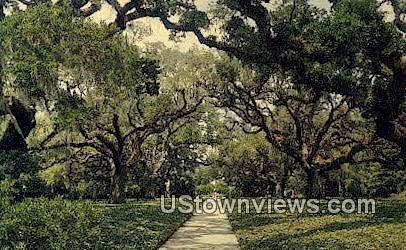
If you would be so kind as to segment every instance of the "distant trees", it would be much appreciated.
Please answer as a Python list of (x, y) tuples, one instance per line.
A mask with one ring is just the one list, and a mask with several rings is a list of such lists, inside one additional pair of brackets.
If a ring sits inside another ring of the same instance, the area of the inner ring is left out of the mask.
[(293, 162), (290, 161), (283, 153), (279, 152), (269, 144), (261, 134), (251, 135), (244, 135), (242, 130), (239, 137), (237, 128), (234, 134), (236, 139), (220, 146), (218, 154), (215, 158), (215, 162), (213, 166), (217, 169), (219, 177), (225, 181), (229, 186), (234, 188), (244, 196), (252, 196), (256, 197), (261, 196), (272, 195), (283, 196), (286, 189), (287, 182), (295, 167)]
[[(191, 193), (190, 188), (181, 187), (187, 183), (194, 186), (195, 178), (199, 174), (195, 174), (196, 167), (212, 165), (213, 161), (209, 157), (211, 150), (226, 141), (225, 135), (221, 133), (221, 126), (220, 115), (217, 110), (213, 108), (206, 98), (200, 108), (198, 112), (174, 123), (164, 132), (154, 137), (153, 146), (145, 147), (145, 152), (147, 156), (148, 165), (153, 166), (154, 171), (160, 182), (164, 184), (166, 195), (177, 194), (181, 194), (185, 192)], [(168, 49), (159, 44), (151, 45), (150, 51), (159, 60), (162, 67), (161, 80), (161, 85), (162, 89), (200, 89), (200, 95), (206, 97), (208, 92), (204, 87), (205, 82), (214, 75), (215, 58), (211, 53), (192, 50), (184, 53), (177, 50)]]

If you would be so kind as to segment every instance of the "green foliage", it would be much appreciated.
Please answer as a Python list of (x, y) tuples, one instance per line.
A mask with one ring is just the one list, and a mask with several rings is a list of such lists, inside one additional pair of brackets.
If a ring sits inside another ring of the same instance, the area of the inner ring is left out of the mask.
[[(9, 65), (4, 69), (7, 73), (12, 72), (15, 76), (15, 85), (29, 96), (38, 98), (42, 95), (44, 90), (50, 90), (56, 86), (52, 86), (55, 78), (55, 68), (58, 66), (56, 61), (49, 52), (60, 53), (52, 48), (52, 44), (62, 39), (61, 35), (70, 29), (69, 25), (72, 19), (71, 14), (68, 9), (56, 8), (51, 8), (44, 6), (39, 6), (28, 12), (21, 12), (11, 16), (1, 23), (0, 27), (0, 31), (4, 36), (4, 40), (1, 47), (3, 56), (2, 61), (2, 65)], [(62, 23), (58, 21), (60, 19), (70, 20)], [(10, 48), (15, 53), (10, 53)], [(40, 11), (43, 15), (37, 15)]]
[(61, 93), (57, 98), (55, 106), (55, 110), (58, 114), (55, 123), (59, 125), (71, 124), (83, 122), (86, 117), (86, 112), (87, 110), (85, 106), (85, 101), (77, 95), (74, 95), (66, 93)]
[(318, 215), (306, 214), (277, 214), (273, 213), (269, 214), (264, 213), (260, 214), (253, 213), (247, 214), (231, 214), (229, 216), (233, 229), (236, 234), (242, 249), (352, 249), (396, 249), (401, 248), (406, 244), (403, 232), (406, 225), (404, 219), (404, 212), (406, 208), (406, 203), (404, 199), (402, 200), (382, 200), (377, 203), (376, 214), (363, 215), (357, 214)]
[(385, 166), (375, 163), (363, 164), (365, 165), (355, 164), (345, 164), (340, 170), (330, 173), (329, 178), (330, 183), (338, 183), (340, 186), (340, 191), (339, 195), (345, 197), (388, 197), (394, 194), (400, 193), (404, 191), (406, 187), (406, 178), (403, 169), (393, 169), (393, 166)]
[(220, 180), (221, 181), (216, 181), (214, 184), (214, 190), (215, 192), (220, 194), (227, 195), (229, 192), (229, 188), (228, 186), (224, 181)]
[[(393, 78), (393, 73), (387, 68), (388, 58), (394, 59), (400, 53), (405, 50), (405, 40), (392, 24), (384, 22), (384, 15), (379, 11), (377, 2), (372, 0), (357, 0), (355, 1), (340, 1), (335, 7), (334, 14), (328, 16), (321, 21), (310, 24), (305, 36), (309, 38), (312, 45), (308, 48), (317, 54), (317, 60), (307, 64), (308, 80), (304, 80), (316, 88), (354, 96), (356, 102), (368, 112), (374, 112), (378, 108), (374, 102), (391, 91), (387, 88)], [(371, 84), (370, 74), (376, 75), (377, 79)]]
[(210, 24), (210, 22), (208, 18), (206, 13), (201, 11), (194, 10), (192, 11), (187, 11), (183, 13), (180, 19), (180, 23), (184, 24), (189, 25), (195, 28), (208, 28), (208, 27)]
[(226, 23), (225, 29), (229, 35), (230, 39), (229, 43), (236, 47), (240, 48), (250, 53), (261, 55), (261, 52), (263, 48), (259, 46), (260, 44), (258, 35), (253, 27), (247, 24), (243, 19), (244, 18), (234, 16)]
[(100, 226), (102, 230), (99, 239), (91, 246), (98, 249), (156, 249), (163, 244), (169, 236), (191, 216), (190, 214), (182, 214), (177, 211), (173, 213), (169, 214), (162, 213), (160, 209), (160, 204), (156, 201), (145, 201), (141, 202), (130, 202), (127, 204), (115, 206), (100, 204), (105, 210), (105, 216)]
[(0, 182), (0, 199), (1, 197), (2, 201), (6, 201), (10, 202), (13, 195), (13, 185), (14, 185), (16, 181), (11, 179), (7, 179)]
[(49, 201), (44, 198), (41, 199), (27, 199), (22, 202), (12, 206), (7, 206), (1, 217), (0, 232), (0, 247), (3, 249), (14, 249), (18, 246), (22, 246), (26, 249), (62, 249), (66, 248), (81, 249), (85, 248), (89, 246), (89, 240), (97, 236), (100, 232), (99, 224), (102, 217), (102, 211), (89, 204), (84, 204), (58, 199)]
[(256, 135), (243, 135), (237, 140), (225, 144), (221, 150), (216, 163), (216, 166), (219, 170), (219, 177), (222, 177), (228, 185), (237, 189), (236, 191), (244, 196), (262, 196), (270, 194), (274, 194), (275, 190), (276, 180), (273, 176), (278, 174), (283, 168), (282, 155), (272, 148), (261, 134)]
[(186, 195), (194, 196), (195, 194), (195, 185), (193, 176), (189, 173), (185, 173), (181, 176), (176, 176), (172, 177), (171, 188), (172, 194), (177, 196)]
[(37, 197), (48, 194), (48, 191), (45, 184), (38, 174), (40, 167), (40, 158), (37, 156), (29, 154), (25, 152), (15, 151), (2, 151), (0, 154), (0, 184), (2, 187), (0, 192), (0, 196), (13, 200), (20, 200), (25, 197)]
[(44, 181), (37, 173), (34, 174), (22, 174), (18, 180), (17, 179), (17, 184), (15, 192), (18, 192), (14, 195), (16, 196), (25, 197), (36, 197), (45, 196), (49, 194), (49, 189), (46, 185)]
[(195, 191), (196, 195), (199, 196), (208, 196), (214, 193), (214, 186), (211, 184), (204, 184), (196, 186)]
[[(65, 6), (51, 6), (41, 4), (26, 11), (12, 15), (0, 25), (0, 31), (4, 36), (4, 41), (2, 42), (3, 64), (6, 76), (10, 79), (13, 87), (20, 90), (32, 99), (48, 98), (48, 100), (57, 99), (60, 94), (67, 90), (83, 88), (85, 84), (92, 85), (105, 94), (112, 94), (112, 88), (123, 87), (137, 95), (146, 91), (152, 94), (156, 94), (159, 88), (157, 81), (159, 70), (155, 61), (141, 57), (136, 46), (130, 45), (126, 42), (124, 36), (117, 36), (113, 35), (116, 30), (110, 26), (97, 24), (75, 18), (70, 8)], [(63, 85), (59, 82), (63, 78)]]
[(241, 197), (241, 188), (232, 187), (227, 185), (227, 183), (221, 180), (215, 180), (214, 182), (207, 184), (203, 184), (196, 186), (195, 193), (196, 195), (203, 196), (208, 196), (216, 194), (219, 195), (224, 196), (228, 198), (234, 198)]
[(18, 151), (0, 151), (0, 180), (3, 180), (7, 178), (17, 179), (22, 173), (32, 174), (38, 172), (39, 168), (39, 161), (40, 159), (36, 156), (31, 155), (27, 153)]
[(151, 167), (141, 163), (140, 163), (129, 169), (128, 177), (128, 182), (126, 186), (126, 193), (127, 197), (132, 198), (154, 198), (160, 190), (160, 184), (159, 184), (161, 180), (153, 174), (153, 170)]
[(60, 199), (51, 200), (43, 199), (27, 199), (20, 203), (13, 205), (7, 200), (0, 198), (0, 249), (7, 249), (98, 249), (156, 249), (191, 215), (177, 212), (170, 214), (161, 213), (159, 202), (133, 202), (123, 205), (113, 206), (102, 203), (74, 202)]
[(302, 194), (304, 194), (306, 186), (305, 173), (299, 170), (295, 170), (297, 171), (294, 171), (288, 180), (286, 188), (286, 190), (292, 190), (295, 195)]
[[(5, 57), (3, 61), (11, 87), (21, 91), (35, 103), (44, 104), (50, 116), (51, 127), (57, 128), (57, 135), (49, 138), (48, 142), (57, 144), (69, 142), (84, 141), (82, 148), (88, 147), (78, 156), (74, 150), (62, 151), (47, 155), (50, 161), (55, 157), (64, 157), (70, 153), (85, 165), (93, 165), (83, 161), (86, 154), (90, 162), (109, 163), (109, 158), (133, 155), (133, 144), (143, 143), (136, 138), (135, 127), (144, 129), (154, 126), (160, 116), (164, 119), (176, 110), (174, 102), (169, 95), (156, 97), (160, 88), (158, 79), (160, 71), (158, 61), (142, 56), (136, 45), (129, 43), (126, 37), (120, 34), (116, 35), (116, 28), (103, 24), (97, 24), (75, 17), (70, 9), (65, 6), (51, 5), (38, 5), (24, 12), (13, 15), (1, 24), (0, 29), (5, 36), (2, 46)], [(88, 194), (84, 183), (74, 179), (75, 185), (69, 186), (70, 179), (57, 182), (61, 190), (68, 189), (72, 198)], [(120, 154), (112, 153), (107, 158), (94, 155), (103, 151), (102, 155), (106, 156), (106, 151), (117, 151), (113, 147), (122, 148)], [(126, 168), (137, 164), (127, 161)], [(142, 123), (149, 123), (148, 127), (142, 128)], [(69, 144), (60, 147), (69, 148)], [(96, 185), (89, 185), (93, 190)]]

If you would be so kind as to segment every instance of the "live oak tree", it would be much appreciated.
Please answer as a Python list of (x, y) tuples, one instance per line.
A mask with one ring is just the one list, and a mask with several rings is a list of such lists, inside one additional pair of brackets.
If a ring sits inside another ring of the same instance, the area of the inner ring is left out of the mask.
[[(218, 3), (225, 5), (229, 19), (223, 26), (225, 35), (222, 40), (212, 41), (213, 37), (204, 38), (198, 30), (189, 27), (198, 37), (203, 44), (221, 49), (236, 57), (256, 71), (262, 73), (257, 79), (259, 87), (266, 84), (269, 78), (280, 70), (295, 86), (305, 86), (311, 94), (316, 96), (316, 100), (326, 94), (339, 94), (345, 98), (349, 107), (353, 108), (358, 107), (364, 116), (375, 119), (377, 135), (394, 142), (401, 148), (399, 155), (404, 157), (405, 143), (404, 114), (405, 92), (404, 48), (405, 40), (401, 33), (392, 24), (383, 22), (384, 16), (378, 10), (378, 4), (372, 1), (337, 1), (330, 15), (320, 10), (313, 8), (304, 1), (296, 1), (291, 5), (269, 13), (259, 1), (221, 1)], [(399, 6), (394, 3), (397, 27), (401, 30)], [(186, 31), (186, 25), (167, 25), (165, 27)], [(256, 27), (252, 27), (252, 22), (246, 22), (241, 16), (252, 19)], [(279, 137), (276, 132), (270, 131), (270, 137)], [(352, 145), (353, 152), (357, 152), (359, 148)], [(313, 176), (312, 169), (307, 175)], [(245, 94), (240, 91), (236, 96)], [(287, 98), (287, 107), (291, 100)], [(307, 155), (300, 153), (300, 158)], [(258, 95), (262, 90), (256, 90)]]
[[(179, 14), (184, 15), (184, 24), (192, 26), (197, 20), (200, 24), (211, 22), (206, 20), (206, 13), (202, 12), (198, 12), (193, 0), (150, 1), (133, 1), (123, 4), (116, 0), (106, 1), (116, 12), (116, 18), (115, 23), (120, 27), (125, 28), (127, 23), (146, 16), (155, 16), (160, 18), (168, 29), (184, 31), (186, 29), (191, 32), (198, 33), (198, 30), (194, 30), (193, 27), (181, 27), (169, 21), (169, 17)], [(241, 12), (243, 15), (253, 19), (257, 25), (261, 23), (266, 25), (266, 21), (272, 20), (265, 8), (267, 4), (274, 4), (272, 0), (252, 1), (242, 1), (236, 0), (226, 1), (223, 0), (219, 1), (212, 1), (231, 10)], [(101, 0), (70, 0), (71, 7), (75, 9), (75, 15), (82, 17), (87, 17), (97, 12), (101, 9)], [(380, 5), (388, 4), (392, 6), (395, 15), (394, 22), (399, 30), (406, 32), (404, 15), (406, 6), (401, 0), (381, 0), (377, 3)], [(0, 19), (5, 17), (4, 8), (15, 8), (18, 2), (24, 5), (30, 6), (42, 3), (50, 3), (50, 1), (44, 0), (2, 0), (0, 3)], [(334, 9), (342, 0), (330, 0)], [(296, 0), (293, 7), (296, 8), (296, 4), (301, 2)], [(264, 21), (260, 21), (260, 14), (265, 15), (261, 18)], [(290, 1), (283, 1), (284, 5)], [(202, 28), (199, 24), (196, 28)]]
[(307, 183), (306, 195), (310, 197), (319, 194), (315, 184), (318, 178), (324, 176), (332, 171), (340, 169), (344, 163), (358, 164), (365, 162), (379, 162), (386, 165), (390, 162), (385, 156), (392, 157), (390, 153), (386, 154), (384, 150), (397, 150), (383, 140), (379, 140), (374, 131), (374, 123), (369, 119), (362, 118), (360, 112), (353, 104), (350, 96), (333, 95), (327, 92), (315, 93), (310, 89), (303, 87), (299, 87), (283, 76), (270, 79), (264, 84), (262, 74), (241, 66), (234, 61), (219, 65), (218, 70), (219, 78), (207, 85), (214, 106), (228, 110), (233, 114), (227, 116), (248, 134), (263, 134), (270, 145), (274, 148), (285, 154), (293, 160), (293, 164), (299, 166), (302, 171), (306, 173)]
[[(404, 9), (398, 1), (391, 1), (395, 8), (397, 29), (393, 24), (384, 22), (384, 15), (378, 11), (378, 3), (371, 1), (339, 1), (333, 8), (333, 15), (329, 16), (311, 28), (309, 40), (317, 46), (318, 56), (316, 61), (306, 66), (307, 70), (301, 71), (305, 75), (309, 71), (309, 83), (313, 82), (313, 88), (321, 88), (325, 90), (353, 97), (353, 104), (360, 108), (365, 117), (371, 117), (375, 120), (377, 135), (397, 144), (401, 149), (400, 155), (405, 155), (405, 92), (406, 62), (404, 53), (406, 45), (404, 35), (400, 30), (404, 30), (404, 20), (402, 21), (400, 16), (405, 14), (400, 14)], [(322, 84), (317, 83), (314, 79), (321, 80)]]
[[(108, 2), (115, 10), (117, 14), (115, 22), (109, 30), (110, 35), (125, 29), (128, 22), (145, 17), (155, 17), (160, 19), (166, 28), (176, 33), (193, 32), (202, 44), (227, 52), (258, 73), (257, 85), (266, 87), (269, 79), (278, 74), (282, 74), (282, 80), (294, 85), (294, 92), (303, 89), (317, 105), (339, 94), (339, 98), (344, 98), (344, 108), (360, 108), (360, 112), (373, 118), (378, 136), (393, 141), (402, 149), (401, 154), (405, 155), (404, 103), (404, 37), (401, 32), (404, 28), (404, 5), (398, 1), (384, 1), (393, 4), (395, 12), (395, 25), (384, 22), (384, 16), (378, 11), (379, 3), (371, 0), (335, 1), (330, 13), (312, 7), (305, 1), (286, 1), (277, 11), (269, 11), (266, 5), (272, 1), (246, 0), (225, 0), (217, 1), (217, 10), (213, 13), (216, 18), (198, 10), (193, 1), (131, 1), (123, 5), (113, 0)], [(90, 1), (74, 1), (70, 2), (74, 15), (82, 17), (90, 16), (101, 8), (101, 2), (97, 0)], [(278, 105), (285, 113), (290, 111), (283, 106), (291, 106), (295, 109), (302, 104), (290, 92), (284, 102)], [(204, 32), (214, 26), (220, 27), (221, 33), (214, 36)], [(302, 152), (288, 148), (280, 148), (285, 152), (299, 152), (295, 159), (301, 159), (307, 155)], [(278, 146), (279, 131), (270, 130), (270, 137)], [(34, 65), (38, 68), (52, 68), (52, 64)], [(32, 1), (25, 4), (34, 5), (37, 1)], [(333, 110), (333, 105), (327, 104), (329, 108)], [(111, 28), (115, 25), (120, 29)], [(359, 147), (353, 147), (355, 152)], [(43, 79), (49, 78), (44, 74)]]
[[(268, 9), (266, 4), (274, 4), (269, 0), (221, 0), (215, 1), (217, 7), (213, 13), (208, 13), (198, 10), (194, 1), (182, 0), (158, 1), (145, 1), (133, 0), (123, 4), (116, 0), (108, 0), (108, 4), (116, 11), (115, 25), (124, 31), (130, 21), (146, 17), (159, 18), (165, 27), (175, 33), (191, 32), (196, 35), (200, 43), (224, 51), (246, 63), (256, 65), (265, 71), (275, 68), (282, 68), (295, 76), (297, 85), (317, 77), (324, 77), (328, 80), (325, 84), (314, 86), (315, 89), (322, 89), (341, 94), (351, 94), (362, 101), (357, 104), (376, 118), (378, 135), (396, 143), (405, 151), (405, 134), (403, 105), (405, 92), (402, 82), (404, 78), (405, 61), (403, 56), (404, 38), (401, 33), (405, 31), (405, 5), (399, 0), (358, 0), (354, 1), (344, 0), (330, 0), (333, 4), (331, 14), (327, 15), (323, 10), (312, 10), (306, 0), (283, 1), (284, 17), (281, 21), (278, 15)], [(101, 9), (101, 0), (80, 1), (72, 0), (70, 4), (77, 16), (88, 17)], [(323, 40), (330, 40), (326, 47), (322, 41), (312, 39), (318, 36), (308, 32), (308, 24), (315, 21), (320, 22), (322, 30), (333, 31), (330, 36), (323, 35)], [(378, 7), (387, 2), (394, 8), (395, 18), (393, 26), (385, 23)], [(385, 82), (377, 85), (364, 77), (362, 86), (356, 83), (361, 79), (350, 79), (361, 69), (365, 71), (364, 76), (376, 76)], [(221, 35), (207, 35), (204, 31), (214, 26), (221, 27)], [(348, 78), (337, 77), (328, 78), (335, 70), (345, 70)], [(329, 66), (330, 72), (313, 72), (315, 65)], [(27, 5), (35, 5), (40, 1), (20, 1)], [(371, 110), (366, 103), (372, 99), (376, 102)], [(363, 93), (372, 91), (373, 93), (367, 98)], [(346, 85), (335, 83), (345, 79)], [(347, 64), (355, 59), (359, 64)], [(5, 6), (7, 2), (3, 0), (1, 5)], [(339, 53), (345, 49), (348, 53)], [(388, 108), (391, 112), (385, 112)], [(351, 46), (346, 48), (345, 44)]]
[[(285, 1), (282, 10), (284, 17), (280, 19), (280, 13), (269, 11), (266, 4), (273, 4), (268, 0), (264, 1), (254, 0), (247, 1), (235, 0), (224, 0), (216, 1), (217, 9), (214, 13), (219, 19), (197, 9), (193, 1), (174, 0), (170, 1), (131, 1), (123, 5), (116, 1), (107, 1), (117, 12), (115, 24), (123, 30), (128, 22), (145, 17), (158, 17), (166, 28), (175, 32), (191, 32), (195, 34), (200, 43), (224, 51), (248, 64), (255, 65), (265, 72), (275, 68), (281, 68), (294, 76), (296, 85), (311, 82), (314, 77), (324, 77), (326, 81), (312, 87), (316, 90), (322, 89), (335, 93), (354, 96), (358, 106), (376, 118), (378, 135), (399, 144), (404, 154), (405, 144), (404, 112), (403, 107), (405, 92), (403, 83), (405, 62), (404, 57), (404, 39), (403, 35), (405, 24), (404, 17), (405, 5), (400, 1), (376, 1), (372, 0), (342, 1), (330, 1), (334, 3), (331, 15), (313, 8), (304, 0)], [(395, 13), (395, 25), (385, 23), (377, 7), (386, 2), (392, 5)], [(90, 7), (81, 8), (84, 4), (73, 3), (79, 15), (87, 16), (100, 8), (100, 1), (90, 1)], [(203, 31), (214, 25), (221, 26), (221, 35), (208, 35)], [(363, 71), (362, 79), (356, 76), (359, 70)], [(320, 30), (310, 32), (314, 24)], [(180, 17), (178, 22), (172, 21), (175, 16)], [(375, 85), (376, 78), (383, 82)], [(339, 76), (331, 73), (342, 71)], [(315, 69), (318, 64), (324, 70)], [(331, 32), (329, 36), (325, 31)]]
[(24, 13), (15, 14), (8, 18), (2, 27), (6, 36), (3, 49), (6, 53), (4, 64), (10, 88), (18, 90), (25, 94), (38, 108), (42, 107), (50, 116), (54, 127), (38, 144), (32, 146), (31, 150), (50, 150), (62, 148), (74, 148), (72, 159), (76, 157), (82, 163), (97, 157), (108, 162), (111, 168), (111, 199), (113, 203), (124, 202), (124, 189), (128, 167), (134, 166), (140, 155), (140, 147), (150, 135), (164, 132), (172, 123), (195, 112), (203, 100), (197, 93), (198, 89), (186, 90), (159, 93), (159, 85), (158, 81), (159, 67), (156, 61), (142, 56), (134, 45), (129, 45), (122, 35), (112, 36), (113, 29), (74, 18), (68, 8), (39, 6)]
[(218, 151), (214, 157), (214, 165), (217, 170), (217, 179), (223, 179), (229, 185), (234, 188), (243, 196), (252, 196), (256, 197), (268, 195), (275, 195), (281, 198), (285, 193), (288, 180), (295, 168), (294, 162), (283, 153), (275, 149), (265, 138), (262, 134), (249, 135), (240, 130), (240, 132), (236, 126), (233, 130), (234, 140), (221, 144)]
[[(198, 111), (184, 119), (180, 119), (169, 126), (165, 132), (154, 136), (145, 145), (144, 149), (148, 166), (151, 166), (154, 170), (154, 174), (159, 180), (167, 196), (173, 194), (180, 195), (184, 192), (190, 192), (190, 187), (186, 191), (187, 183), (192, 187), (193, 177), (196, 167), (209, 165), (212, 163), (208, 156), (208, 151), (225, 140), (219, 132), (219, 114), (209, 103), (205, 102), (201, 106)], [(206, 78), (213, 74), (214, 62), (214, 56), (210, 53), (193, 50), (187, 52), (183, 52), (173, 49), (169, 49), (161, 44), (152, 44), (148, 50), (159, 61), (163, 71), (160, 76), (161, 90), (186, 89), (196, 89), (200, 90), (198, 94), (204, 98), (207, 94), (202, 85)]]
[[(273, 4), (270, 0), (262, 1), (255, 0), (247, 1), (236, 0), (216, 1), (218, 12), (223, 14), (220, 22), (224, 35), (220, 37), (205, 35), (204, 30), (216, 23), (216, 19), (210, 20), (210, 15), (198, 10), (192, 1), (132, 1), (122, 6), (116, 1), (107, 1), (117, 12), (116, 23), (119, 28), (125, 29), (127, 22), (147, 16), (159, 18), (167, 29), (177, 32), (193, 32), (202, 44), (227, 52), (245, 63), (257, 65), (266, 71), (275, 67), (281, 67), (286, 71), (290, 71), (296, 78), (296, 85), (311, 81), (316, 77), (325, 77), (326, 82), (313, 86), (316, 90), (321, 89), (345, 95), (351, 94), (357, 101), (357, 105), (376, 118), (378, 135), (397, 143), (405, 153), (404, 99), (405, 93), (404, 83), (405, 73), (404, 45), (405, 41), (401, 33), (405, 31), (405, 4), (398, 0), (380, 1), (368, 0), (346, 1), (332, 1), (333, 7), (331, 14), (327, 15), (321, 10), (313, 10), (306, 1), (285, 1), (284, 17), (281, 21), (278, 14), (267, 9), (266, 4)], [(396, 27), (384, 22), (384, 16), (378, 10), (378, 6), (388, 2), (394, 9)], [(320, 36), (308, 31), (308, 23), (319, 23), (317, 33), (322, 32)], [(312, 68), (318, 65), (326, 71), (324, 73)], [(172, 22), (172, 16), (180, 16), (179, 22)], [(360, 70), (364, 72), (361, 77), (355, 77)], [(336, 71), (341, 71), (340, 76), (334, 75)]]
[(143, 149), (147, 166), (151, 167), (154, 171), (154, 175), (159, 181), (163, 192), (166, 196), (175, 195), (193, 194), (194, 185), (193, 180), (193, 174), (196, 168), (201, 165), (207, 165), (211, 163), (204, 158), (207, 153), (207, 146), (218, 143), (216, 138), (212, 138), (212, 132), (207, 127), (208, 119), (204, 116), (204, 112), (196, 112), (187, 118), (175, 122), (169, 126), (166, 131), (153, 137), (149, 141), (144, 144)]

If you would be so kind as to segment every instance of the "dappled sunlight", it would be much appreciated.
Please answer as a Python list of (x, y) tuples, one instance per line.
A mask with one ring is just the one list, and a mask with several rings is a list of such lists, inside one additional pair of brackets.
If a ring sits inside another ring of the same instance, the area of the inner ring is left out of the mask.
[(232, 225), (243, 249), (251, 249), (255, 248), (268, 249), (301, 248), (312, 248), (357, 249), (391, 249), (400, 248), (406, 244), (405, 239), (402, 234), (393, 233), (404, 230), (406, 223), (404, 216), (406, 205), (405, 201), (401, 202), (397, 201), (390, 201), (386, 200), (381, 202), (376, 210), (383, 212), (373, 215), (344, 214), (334, 215), (314, 215), (252, 214), (232, 214), (230, 217)]
[(406, 87), (406, 2), (398, 0), (0, 0), (0, 249), (10, 250), (85, 249), (199, 250), (270, 249), (404, 249), (406, 222)]

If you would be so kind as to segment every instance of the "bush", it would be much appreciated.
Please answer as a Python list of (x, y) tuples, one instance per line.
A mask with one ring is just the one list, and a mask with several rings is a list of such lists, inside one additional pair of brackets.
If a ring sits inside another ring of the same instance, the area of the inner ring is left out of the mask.
[(0, 182), (4, 183), (8, 183), (7, 192), (4, 188), (0, 188), (0, 195), (3, 194), (15, 201), (21, 201), (23, 198), (32, 197), (46, 196), (49, 192), (45, 182), (39, 177), (38, 173), (40, 166), (41, 159), (37, 156), (28, 154), (28, 153), (17, 151), (8, 151), (0, 150)]
[(228, 192), (229, 193), (225, 194), (228, 198), (237, 198), (242, 197), (242, 192), (237, 188), (233, 186), (232, 186), (228, 188)]
[(393, 195), (394, 198), (397, 199), (406, 200), (406, 191), (404, 191), (398, 194)]
[(195, 191), (196, 195), (201, 196), (209, 195), (214, 193), (214, 186), (210, 184), (203, 184), (205, 185), (200, 185), (195, 188)]
[(214, 190), (215, 192), (220, 194), (227, 195), (229, 192), (229, 186), (223, 181), (216, 181), (213, 186), (214, 186)]
[(9, 178), (14, 179), (18, 179), (22, 173), (31, 174), (37, 173), (40, 168), (39, 164), (41, 160), (38, 156), (32, 155), (27, 153), (14, 150), (7, 151), (3, 150), (0, 150), (0, 181)]
[(354, 179), (347, 179), (345, 184), (346, 193), (345, 195), (349, 197), (361, 197), (362, 195), (361, 185), (360, 184), (358, 180)]
[(197, 186), (195, 190), (196, 194), (196, 195), (203, 196), (207, 196), (215, 193), (220, 194), (229, 198), (233, 198), (240, 197), (242, 196), (242, 192), (237, 188), (232, 186), (228, 186), (224, 181), (218, 181), (214, 184), (204, 184)]
[(195, 186), (193, 178), (191, 175), (185, 175), (178, 178), (179, 177), (172, 178), (171, 185), (171, 190), (173, 195), (178, 196), (185, 195), (189, 195), (193, 196), (195, 193)]
[[(9, 199), (6, 197), (4, 197), (0, 195), (0, 219), (2, 218), (3, 214), (4, 214), (8, 211), (10, 210), (11, 203)], [(1, 234), (2, 236), (1, 228), (2, 228), (0, 224), (0, 236)], [(0, 237), (1, 240), (1, 236)]]
[(1, 216), (0, 233), (0, 249), (62, 249), (81, 249), (88, 248), (91, 243), (100, 233), (99, 225), (102, 217), (102, 210), (95, 208), (89, 204), (68, 201), (60, 199), (48, 200), (44, 198), (38, 199), (27, 199), (13, 206), (9, 205), (6, 200), (0, 201), (3, 212)]
[(290, 178), (289, 178), (286, 186), (286, 190), (291, 190), (293, 191), (293, 195), (297, 196), (302, 195), (305, 193), (306, 186), (307, 184), (304, 177), (305, 175), (306, 174), (302, 171), (295, 170)]
[(0, 181), (0, 197), (5, 198), (6, 198), (10, 199), (12, 195), (13, 191), (12, 188), (16, 181), (15, 180), (7, 179), (6, 180)]
[(161, 212), (159, 201), (140, 201), (117, 205), (112, 205), (102, 201), (98, 202), (90, 201), (70, 201), (59, 198), (50, 201), (44, 198), (34, 199), (27, 199), (13, 206), (8, 199), (0, 198), (0, 249), (4, 250), (19, 249), (93, 249), (157, 249), (180, 226), (189, 218), (192, 214), (183, 214), (177, 211), (171, 214), (165, 214)]
[[(333, 214), (291, 213), (255, 213), (253, 205), (251, 208), (251, 213), (230, 213), (229, 217), (231, 224), (240, 244), (241, 250), (250, 249), (351, 249), (355, 250), (362, 249), (405, 249), (406, 241), (404, 234), (406, 223), (404, 219), (404, 212), (406, 209), (406, 200), (396, 199), (384, 199), (382, 200), (376, 200), (376, 214), (361, 215), (357, 213), (349, 214), (343, 213)], [(320, 208), (324, 208), (323, 204)]]
[(15, 202), (21, 201), (25, 198), (33, 198), (37, 197), (46, 196), (49, 194), (49, 190), (46, 185), (46, 184), (39, 176), (35, 174), (31, 175), (27, 174), (21, 174), (19, 179), (7, 179), (0, 181), (0, 196), (6, 197)]
[(45, 182), (36, 174), (30, 175), (26, 174), (22, 174), (18, 180), (18, 184), (19, 183), (21, 187), (20, 191), (21, 193), (20, 195), (25, 198), (29, 198), (28, 197), (32, 198), (37, 197), (44, 196), (48, 195), (49, 191), (47, 186)]

